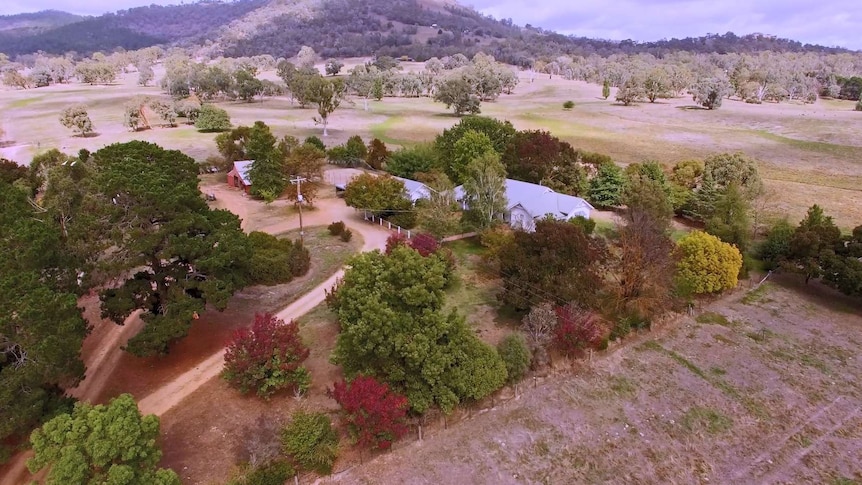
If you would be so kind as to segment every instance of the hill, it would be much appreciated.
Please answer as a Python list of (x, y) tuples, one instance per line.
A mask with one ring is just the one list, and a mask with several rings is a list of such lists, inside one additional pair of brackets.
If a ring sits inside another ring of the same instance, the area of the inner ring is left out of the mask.
[(740, 36), (731, 33), (692, 38), (647, 42), (598, 40), (560, 34), (539, 28), (515, 26), (511, 20), (498, 20), (448, 0), (240, 0), (234, 1), (205, 0), (184, 5), (139, 7), (91, 18), (82, 18), (61, 12), (51, 11), (0, 18), (0, 50), (12, 56), (41, 50), (55, 55), (73, 51), (83, 55), (98, 51), (108, 52), (118, 48), (133, 49), (153, 45), (205, 46), (208, 54), (234, 56), (269, 54), (279, 58), (293, 56), (302, 45), (309, 45), (325, 57), (347, 57), (376, 55), (407, 56), (420, 60), (459, 53), (470, 55), (479, 50), (492, 54), (499, 60), (518, 65), (527, 65), (537, 58), (554, 58), (560, 55), (575, 56), (650, 53), (659, 57), (674, 51), (731, 53), (774, 52), (843, 52), (847, 50), (806, 44), (759, 34)]

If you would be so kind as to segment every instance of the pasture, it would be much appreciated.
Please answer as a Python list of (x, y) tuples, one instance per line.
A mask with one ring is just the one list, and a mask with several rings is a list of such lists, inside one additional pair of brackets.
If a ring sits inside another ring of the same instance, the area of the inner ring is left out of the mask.
[[(625, 107), (599, 97), (602, 87), (538, 74), (531, 83), (528, 73), (521, 72), (521, 82), (514, 93), (482, 105), (482, 114), (511, 121), (518, 129), (544, 129), (580, 148), (606, 154), (622, 165), (655, 159), (669, 166), (681, 160), (705, 157), (715, 153), (740, 151), (759, 160), (767, 191), (756, 207), (762, 214), (798, 220), (813, 203), (821, 204), (844, 230), (862, 223), (862, 139), (862, 113), (853, 111), (853, 102), (821, 100), (811, 106), (792, 103), (754, 105), (727, 99), (719, 110), (711, 111), (695, 107), (688, 96)], [(133, 134), (122, 126), (123, 104), (137, 95), (164, 96), (158, 87), (137, 87), (137, 72), (123, 74), (113, 86), (91, 86), (75, 83), (36, 89), (0, 91), (0, 126), (5, 131), (2, 156), (25, 164), (37, 153), (54, 147), (73, 154), (83, 147), (92, 151), (111, 143), (142, 139), (185, 152), (200, 161), (217, 154), (212, 134), (198, 133), (192, 126), (182, 125), (175, 128), (155, 128)], [(376, 136), (390, 145), (402, 146), (433, 139), (436, 134), (458, 121), (444, 106), (427, 98), (389, 98), (369, 102), (367, 112), (361, 99), (347, 100), (331, 117), (328, 145), (343, 143), (350, 135), (358, 134), (367, 140)], [(313, 121), (315, 110), (298, 108), (286, 96), (248, 103), (236, 102), (219, 103), (229, 112), (235, 125), (265, 121), (278, 136), (289, 134), (301, 138), (323, 132)], [(59, 111), (76, 102), (87, 105), (98, 135), (86, 138), (75, 137), (58, 123)], [(576, 104), (573, 110), (562, 110), (562, 104), (569, 99)], [(263, 78), (276, 79), (274, 71), (262, 73)], [(405, 69), (417, 69), (419, 65), (406, 64)], [(162, 76), (157, 65), (156, 80)]]

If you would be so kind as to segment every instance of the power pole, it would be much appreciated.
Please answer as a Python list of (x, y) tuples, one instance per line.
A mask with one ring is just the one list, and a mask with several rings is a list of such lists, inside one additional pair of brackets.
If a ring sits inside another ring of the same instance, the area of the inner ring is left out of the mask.
[(299, 210), (300, 234), (300, 241), (301, 245), (304, 245), (304, 234), (302, 214), (302, 206), (303, 198), (301, 192), (301, 183), (308, 180), (305, 178), (300, 176), (296, 176), (290, 180), (291, 183), (296, 184), (297, 188), (297, 202)]

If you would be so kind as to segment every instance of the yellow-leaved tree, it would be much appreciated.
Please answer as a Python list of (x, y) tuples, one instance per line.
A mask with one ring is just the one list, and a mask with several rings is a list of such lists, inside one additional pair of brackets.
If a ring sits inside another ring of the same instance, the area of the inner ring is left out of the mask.
[(676, 249), (678, 260), (676, 277), (681, 286), (696, 294), (716, 293), (733, 288), (737, 285), (739, 272), (742, 265), (742, 255), (736, 247), (730, 244), (723, 242), (718, 238), (703, 231), (694, 231), (679, 240)]

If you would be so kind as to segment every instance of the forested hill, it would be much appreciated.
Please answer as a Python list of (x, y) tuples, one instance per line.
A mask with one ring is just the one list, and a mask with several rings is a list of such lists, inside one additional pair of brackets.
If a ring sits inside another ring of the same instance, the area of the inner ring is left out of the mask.
[[(610, 41), (563, 35), (531, 26), (519, 27), (509, 19), (497, 20), (448, 0), (240, 0), (234, 1), (205, 0), (184, 5), (139, 7), (93, 18), (82, 18), (59, 12), (48, 11), (26, 16), (0, 17), (0, 51), (12, 56), (41, 50), (55, 55), (73, 51), (85, 56), (95, 51), (109, 52), (118, 48), (135, 49), (151, 45), (204, 46), (207, 54), (233, 56), (272, 55), (277, 58), (293, 56), (302, 45), (308, 45), (325, 57), (346, 57), (375, 55), (406, 56), (420, 60), (459, 53), (470, 55), (481, 50), (511, 64), (526, 65), (539, 58), (551, 59), (561, 55), (600, 55), (648, 53), (658, 56), (677, 51), (730, 53), (775, 52), (810, 52), (833, 53), (846, 50), (806, 44), (759, 34), (740, 36), (731, 33), (694, 38), (663, 40), (654, 42)], [(24, 25), (27, 20), (33, 28), (16, 29), (3, 26)]]

